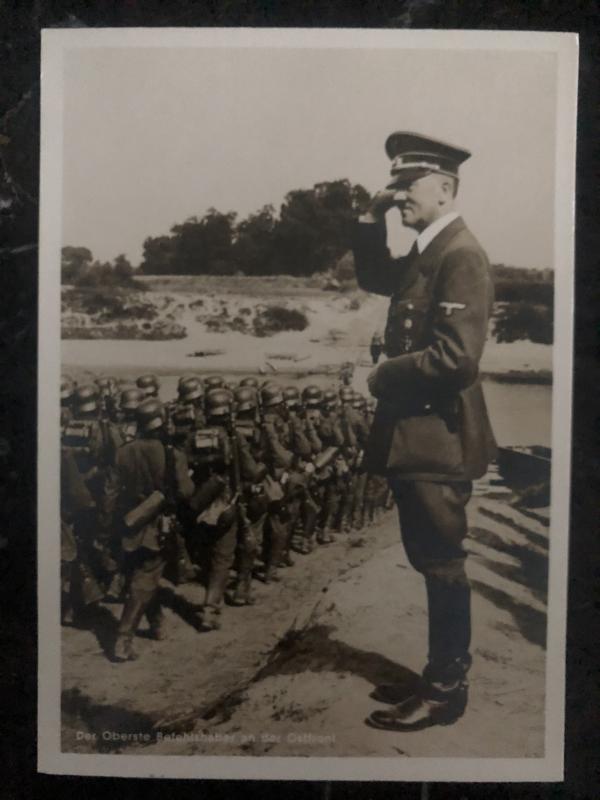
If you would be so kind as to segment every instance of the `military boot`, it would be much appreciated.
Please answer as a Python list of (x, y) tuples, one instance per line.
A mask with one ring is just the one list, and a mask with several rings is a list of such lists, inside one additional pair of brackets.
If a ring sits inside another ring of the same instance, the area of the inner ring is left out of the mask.
[(157, 641), (162, 641), (167, 638), (167, 633), (165, 623), (165, 617), (158, 598), (154, 598), (149, 604), (146, 610), (146, 616), (149, 623), (149, 633), (151, 638)]
[(61, 624), (66, 625), (73, 625), (75, 617), (70, 592), (63, 592), (61, 599)]
[(114, 660), (119, 662), (136, 660), (139, 657), (133, 648), (133, 639), (145, 610), (148, 600), (129, 595), (125, 603), (118, 629), (117, 638), (115, 642), (113, 654)]
[(121, 573), (115, 572), (112, 576), (111, 580), (106, 592), (106, 600), (119, 601), (122, 597), (125, 586), (125, 578)]
[(174, 538), (176, 563), (175, 570), (175, 583), (178, 585), (193, 582), (198, 576), (199, 569), (193, 563), (190, 557), (184, 537), (178, 530)]
[(213, 567), (210, 572), (206, 594), (205, 605), (214, 606), (219, 606), (222, 602), (229, 579), (229, 568), (220, 564), (216, 567)]
[(89, 568), (86, 564), (79, 563), (79, 585), (81, 600), (84, 606), (89, 606), (100, 601), (104, 598), (104, 592), (99, 583)]
[(218, 630), (222, 627), (221, 614), (221, 606), (216, 606), (208, 605), (204, 607), (202, 618), (202, 625), (210, 630)]
[(265, 583), (276, 582), (282, 580), (278, 573), (278, 569), (284, 556), (285, 549), (287, 544), (287, 527), (285, 523), (275, 515), (270, 521), (270, 531), (269, 544), (264, 580)]
[(323, 545), (327, 545), (334, 542), (335, 538), (333, 534), (329, 528), (324, 527), (317, 530), (316, 536), (316, 540), (318, 544)]
[(355, 513), (352, 519), (352, 528), (357, 531), (363, 530), (365, 524), (364, 515), (364, 511), (365, 510), (361, 509)]
[(231, 600), (233, 605), (238, 606), (252, 605), (256, 602), (252, 592), (252, 577), (251, 573), (238, 578), (234, 594)]
[(254, 563), (254, 554), (247, 553), (242, 555), (238, 572), (236, 587), (231, 601), (233, 605), (238, 606), (251, 605), (255, 602), (252, 593), (252, 575)]

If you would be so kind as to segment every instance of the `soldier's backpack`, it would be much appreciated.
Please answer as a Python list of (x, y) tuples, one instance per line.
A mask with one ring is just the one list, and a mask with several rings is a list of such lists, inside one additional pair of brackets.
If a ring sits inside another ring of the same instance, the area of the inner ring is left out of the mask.
[(62, 446), (77, 454), (91, 455), (94, 435), (94, 424), (89, 421), (77, 421), (71, 420), (65, 427), (62, 438)]
[(179, 431), (180, 429), (187, 430), (195, 426), (196, 420), (196, 412), (193, 406), (187, 405), (177, 405), (172, 412), (171, 417), (175, 430)]
[(98, 424), (89, 420), (71, 420), (64, 428), (61, 444), (62, 448), (73, 455), (80, 473), (85, 475), (98, 466), (99, 454), (98, 450), (99, 436)]
[(254, 422), (250, 420), (238, 420), (235, 424), (235, 430), (252, 446), (258, 446), (260, 443), (260, 430)]
[(218, 470), (231, 465), (231, 453), (227, 438), (219, 428), (213, 427), (208, 427), (195, 431), (191, 445), (191, 459), (194, 467), (210, 470), (214, 469)]
[(124, 443), (128, 443), (132, 441), (137, 438), (138, 432), (138, 426), (136, 421), (127, 421), (129, 422), (122, 423), (120, 427), (120, 432)]

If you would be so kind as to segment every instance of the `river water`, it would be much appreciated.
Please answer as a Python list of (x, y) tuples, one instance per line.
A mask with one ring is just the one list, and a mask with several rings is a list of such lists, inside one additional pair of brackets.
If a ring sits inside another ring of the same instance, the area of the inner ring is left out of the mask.
[(552, 409), (552, 386), (539, 384), (502, 383), (487, 379), (483, 385), (490, 418), (497, 441), (501, 445), (538, 445), (551, 446)]

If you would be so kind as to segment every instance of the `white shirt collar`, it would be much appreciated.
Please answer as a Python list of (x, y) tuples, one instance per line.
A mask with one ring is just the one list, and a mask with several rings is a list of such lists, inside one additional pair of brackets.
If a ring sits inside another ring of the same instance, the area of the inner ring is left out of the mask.
[(419, 254), (422, 254), (425, 249), (431, 242), (442, 230), (460, 215), (456, 212), (449, 212), (432, 223), (417, 236), (416, 243)]

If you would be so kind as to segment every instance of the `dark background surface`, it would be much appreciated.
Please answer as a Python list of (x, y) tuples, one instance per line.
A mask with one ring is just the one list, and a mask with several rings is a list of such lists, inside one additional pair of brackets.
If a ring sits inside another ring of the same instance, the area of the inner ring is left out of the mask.
[[(514, 798), (600, 798), (600, 754), (597, 641), (599, 637), (598, 487), (600, 476), (598, 451), (599, 319), (599, 242), (600, 42), (596, 29), (600, 18), (599, 3), (540, 0), (524, 3), (445, 0), (383, 0), (361, 4), (330, 0), (295, 3), (252, 3), (241, 0), (169, 0), (111, 0), (83, 2), (12, 1), (0, 4), (0, 270), (0, 337), (4, 355), (0, 386), (0, 500), (8, 518), (0, 533), (0, 798), (26, 798), (68, 793), (82, 798), (142, 796), (149, 800), (166, 796), (226, 798), (348, 798), (356, 800), (387, 798), (418, 798), (458, 800)], [(325, 783), (310, 782), (310, 761), (306, 761), (306, 782), (154, 781), (43, 776), (36, 774), (36, 570), (35, 566), (37, 262), (37, 218), (39, 118), (39, 31), (45, 27), (167, 26), (293, 26), (306, 27), (441, 28), (575, 31), (580, 33), (580, 79), (578, 128), (575, 381), (567, 674), (566, 780), (564, 784), (453, 784)]]

